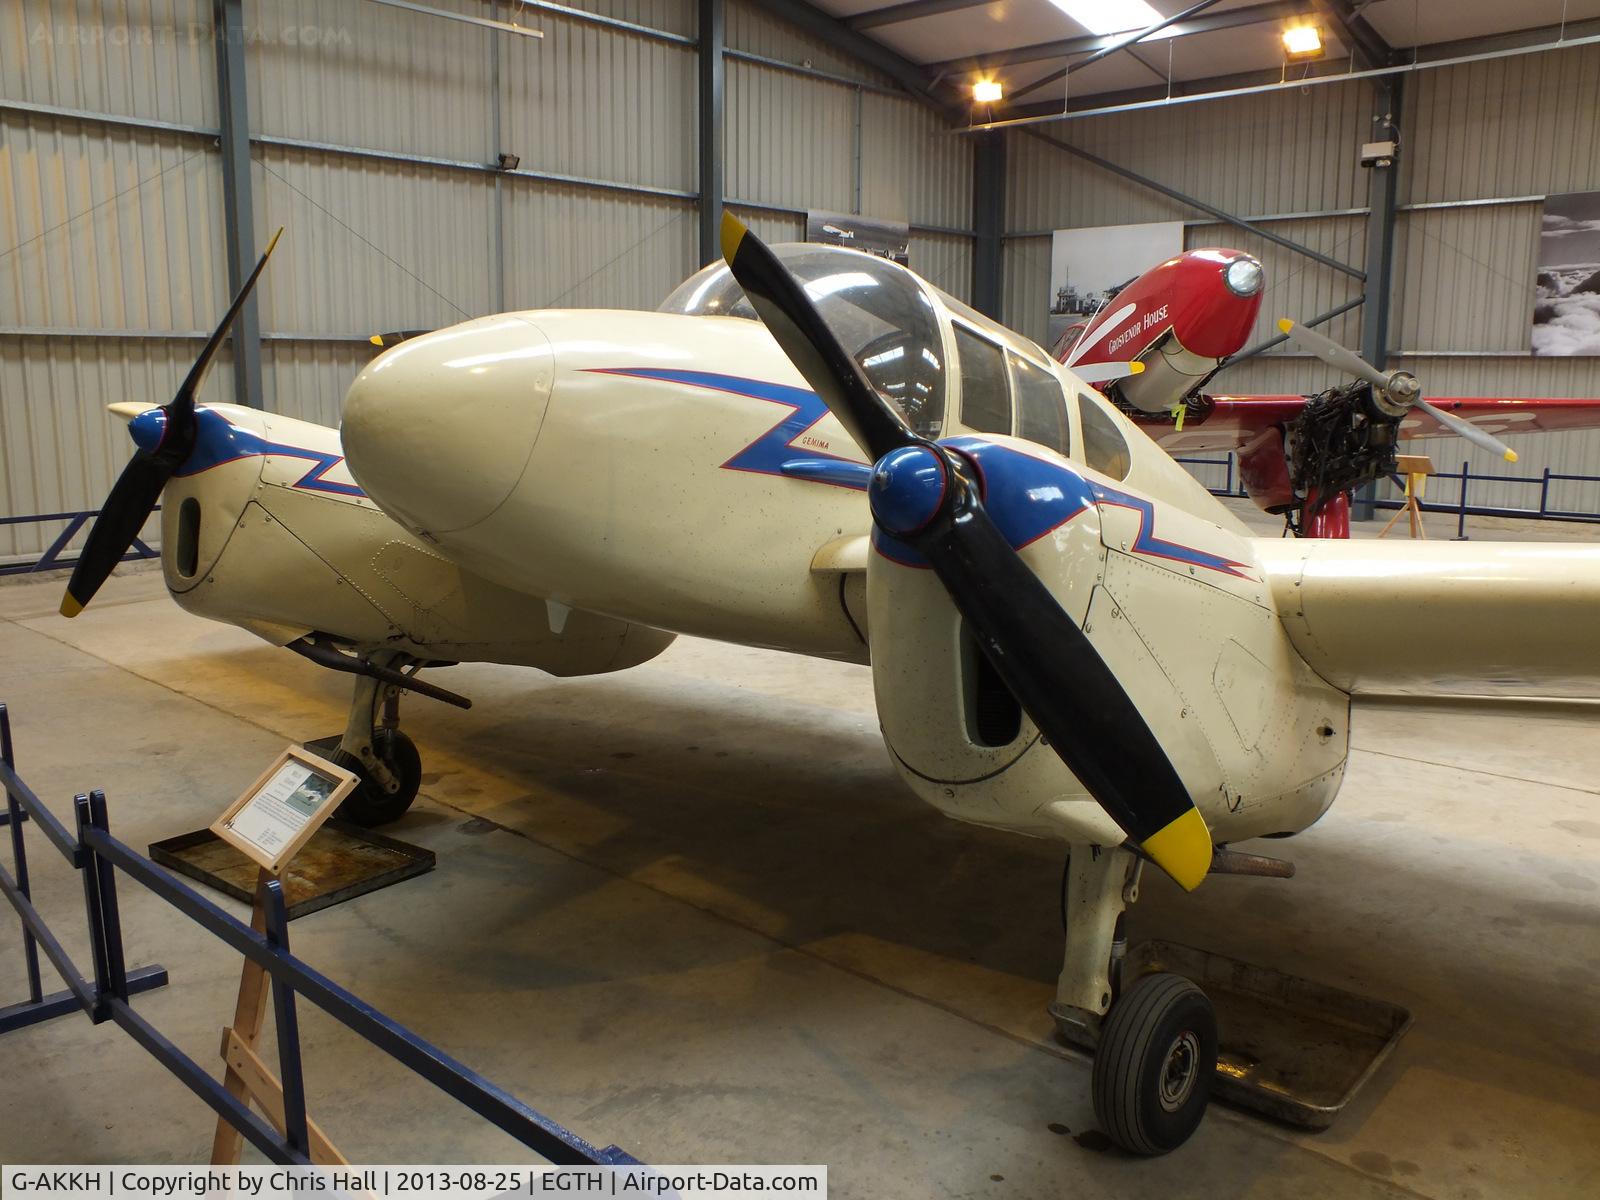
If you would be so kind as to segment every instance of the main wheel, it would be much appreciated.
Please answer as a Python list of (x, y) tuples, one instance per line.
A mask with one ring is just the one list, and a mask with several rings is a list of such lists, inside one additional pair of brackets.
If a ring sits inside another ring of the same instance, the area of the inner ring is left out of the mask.
[(1142, 976), (1116, 1001), (1104, 1023), (1092, 1075), (1093, 1108), (1104, 1132), (1113, 1142), (1133, 1153), (1150, 1156), (1165, 1154), (1185, 1142), (1199, 1125), (1208, 1103), (1217, 1056), (1217, 1035), (1214, 1009), (1202, 990), (1189, 980), (1169, 972)]
[(420, 755), (413, 741), (400, 730), (376, 729), (373, 736), (373, 749), (400, 784), (395, 792), (390, 792), (370, 774), (359, 759), (343, 749), (335, 751), (331, 760), (356, 774), (361, 781), (341, 804), (334, 814), (342, 819), (367, 827), (374, 827), (398, 820), (408, 809), (417, 795), (421, 780)]

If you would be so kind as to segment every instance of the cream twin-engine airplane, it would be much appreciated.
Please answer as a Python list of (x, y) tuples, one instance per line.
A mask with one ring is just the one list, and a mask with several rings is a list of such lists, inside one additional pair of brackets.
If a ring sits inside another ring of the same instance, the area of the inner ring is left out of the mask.
[(1260, 864), (1229, 844), (1306, 829), (1331, 805), (1345, 771), (1352, 695), (1445, 690), (1540, 695), (1591, 694), (1600, 675), (1600, 642), (1589, 630), (1600, 599), (1600, 546), (1259, 540), (1073, 370), (895, 264), (851, 250), (807, 244), (769, 249), (728, 218), (725, 258), (686, 281), (656, 313), (581, 310), (503, 313), (409, 339), (378, 356), (349, 388), (341, 432), (234, 405), (196, 406), (195, 391), (264, 258), (169, 406), (121, 406), (138, 449), (93, 530), (62, 607), (71, 616), (90, 600), (160, 497), (165, 582), (180, 605), (359, 676), (339, 754), (364, 777), (351, 814), (370, 823), (396, 818), (417, 792), (419, 755), (396, 725), (400, 688), (466, 703), (413, 675), (423, 666), (467, 660), (522, 664), (563, 676), (613, 671), (650, 660), (679, 633), (870, 664), (885, 743), (906, 785), (950, 817), (1069, 844), (1070, 922), (1055, 1014), (1098, 1037), (1093, 1097), (1105, 1131), (1130, 1150), (1157, 1154), (1180, 1144), (1201, 1120), (1216, 1059), (1216, 1023), (1203, 992), (1173, 974), (1118, 980), (1114, 931), (1148, 861), (1184, 886)]

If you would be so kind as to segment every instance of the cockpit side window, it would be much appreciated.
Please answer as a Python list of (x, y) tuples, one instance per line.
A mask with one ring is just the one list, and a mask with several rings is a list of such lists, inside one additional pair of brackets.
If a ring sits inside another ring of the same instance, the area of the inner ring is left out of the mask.
[(961, 382), (961, 417), (963, 424), (978, 432), (1009, 434), (1012, 428), (1010, 395), (1003, 353), (999, 347), (967, 330), (963, 325), (955, 323), (954, 328)]
[(1131, 468), (1131, 456), (1127, 442), (1115, 423), (1099, 402), (1081, 392), (1079, 396), (1080, 419), (1083, 442), (1084, 460), (1089, 467), (1115, 480), (1125, 479)]
[(1051, 373), (1017, 355), (1008, 353), (1017, 400), (1019, 436), (1055, 450), (1065, 456), (1070, 453), (1070, 438), (1066, 408), (1066, 396), (1058, 379)]

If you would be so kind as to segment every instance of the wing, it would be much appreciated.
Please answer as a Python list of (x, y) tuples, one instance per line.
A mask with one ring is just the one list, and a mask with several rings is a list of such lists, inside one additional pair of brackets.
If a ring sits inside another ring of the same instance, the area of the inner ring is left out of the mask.
[[(1308, 400), (1304, 395), (1219, 395), (1203, 397), (1201, 405), (1185, 414), (1181, 430), (1168, 414), (1133, 414), (1133, 418), (1149, 436), (1170, 453), (1238, 450), (1265, 429), (1293, 419)], [(1600, 398), (1570, 398), (1429, 397), (1432, 403), (1497, 435), (1600, 428)], [(1414, 411), (1401, 421), (1400, 436), (1406, 439), (1451, 436), (1450, 432), (1427, 414)]]
[[(1497, 436), (1528, 432), (1548, 432), (1600, 428), (1600, 399), (1554, 398), (1514, 399), (1510, 398), (1427, 397), (1435, 406), (1459, 416)], [(1449, 436), (1449, 431), (1424, 412), (1413, 411), (1401, 421), (1401, 438), (1423, 438)]]
[(1600, 697), (1600, 639), (1593, 635), (1594, 614), (1600, 610), (1600, 544), (1289, 539), (1258, 539), (1254, 545), (1289, 637), (1313, 669), (1335, 686), (1355, 694), (1448, 694), (1523, 697)]

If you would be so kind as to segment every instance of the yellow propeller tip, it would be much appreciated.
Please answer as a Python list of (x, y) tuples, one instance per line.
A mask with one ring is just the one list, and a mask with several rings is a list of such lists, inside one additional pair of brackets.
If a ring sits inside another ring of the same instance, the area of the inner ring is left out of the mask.
[(372, 344), (376, 346), (382, 347), (384, 343), (382, 335), (371, 335), (368, 340)]
[(1144, 362), (1134, 361), (1129, 363), (1129, 374), (1135, 376), (1144, 372), (1145, 366)]
[(743, 238), (748, 231), (747, 226), (731, 213), (724, 211), (722, 219), (720, 240), (722, 253), (725, 260), (731, 263)]
[(64, 594), (59, 611), (62, 616), (70, 619), (75, 617), (83, 611), (84, 605), (76, 600), (70, 593)]
[(1142, 848), (1149, 857), (1187, 891), (1193, 891), (1205, 878), (1213, 857), (1212, 839), (1204, 819), (1197, 808), (1190, 807), (1183, 814), (1143, 841)]
[(276, 246), (284, 231), (284, 227), (280, 226), (273, 235), (264, 253), (263, 257), (270, 256)]
[(1515, 464), (1519, 458), (1518, 454), (1513, 450), (1507, 449), (1504, 454), (1505, 461)]
[(1294, 322), (1284, 317), (1277, 322), (1278, 327), (1282, 333), (1287, 334), (1291, 332), (1294, 326)]

